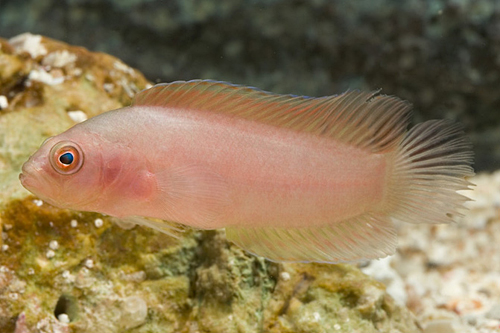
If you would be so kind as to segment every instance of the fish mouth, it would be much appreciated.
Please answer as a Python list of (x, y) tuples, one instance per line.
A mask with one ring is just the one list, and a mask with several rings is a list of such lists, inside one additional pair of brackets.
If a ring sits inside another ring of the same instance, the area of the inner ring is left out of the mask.
[(33, 176), (23, 171), (19, 174), (19, 178), (21, 185), (30, 191), (32, 191), (33, 186), (34, 184), (29, 180), (33, 178)]
[(41, 199), (45, 202), (50, 203), (50, 201), (42, 194), (44, 193), (40, 191), (40, 187), (42, 186), (41, 178), (37, 177), (36, 173), (32, 173), (36, 170), (26, 171), (24, 167), (22, 171), (19, 175), (19, 179), (22, 186), (27, 190), (37, 197)]
[(24, 186), (24, 183), (26, 179), (26, 175), (21, 172), (19, 175), (19, 179), (22, 185)]
[(31, 159), (24, 163), (21, 169), (21, 173), (19, 175), (19, 179), (22, 186), (34, 195), (46, 202), (55, 206), (61, 207), (62, 205), (56, 203), (60, 201), (59, 184), (56, 182), (52, 182), (44, 176), (43, 168), (40, 164), (34, 163), (30, 163)]
[(26, 169), (26, 163), (22, 165), (21, 173), (19, 175), (19, 179), (22, 185), (26, 188), (25, 183), (28, 177), (27, 176), (28, 173)]
[(32, 165), (28, 165), (28, 163), (24, 163), (22, 167), (21, 172), (19, 175), (19, 179), (22, 185), (32, 193), (34, 188), (38, 182), (36, 175), (37, 175), (37, 171), (41, 171)]

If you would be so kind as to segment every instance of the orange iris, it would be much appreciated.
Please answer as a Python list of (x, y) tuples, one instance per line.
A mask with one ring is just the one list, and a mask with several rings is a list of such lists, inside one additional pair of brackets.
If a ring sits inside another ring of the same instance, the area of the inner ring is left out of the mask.
[(80, 147), (76, 143), (68, 141), (61, 141), (53, 146), (50, 152), (50, 160), (51, 164), (55, 171), (61, 174), (65, 175), (74, 174), (82, 167), (83, 163), (83, 153)]

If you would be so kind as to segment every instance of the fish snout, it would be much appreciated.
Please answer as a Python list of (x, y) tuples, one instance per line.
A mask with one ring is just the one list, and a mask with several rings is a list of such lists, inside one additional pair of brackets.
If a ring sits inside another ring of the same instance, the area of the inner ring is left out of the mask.
[(23, 184), (24, 186), (24, 182), (26, 178), (25, 174), (22, 173), (22, 171), (19, 175), (19, 179), (22, 185)]
[(33, 174), (26, 165), (26, 163), (25, 163), (22, 168), (21, 172), (19, 175), (19, 179), (24, 188), (30, 189), (32, 186), (33, 185), (31, 181), (30, 180), (34, 178), (33, 175)]
[(20, 175), (28, 173), (28, 166), (27, 166), (31, 159), (31, 158), (23, 164), (21, 169), (21, 173)]
[(19, 175), (19, 180), (23, 186), (31, 191), (31, 189), (38, 182), (36, 181), (39, 177), (40, 173), (42, 169), (41, 165), (34, 160), (32, 156), (22, 165), (21, 172)]

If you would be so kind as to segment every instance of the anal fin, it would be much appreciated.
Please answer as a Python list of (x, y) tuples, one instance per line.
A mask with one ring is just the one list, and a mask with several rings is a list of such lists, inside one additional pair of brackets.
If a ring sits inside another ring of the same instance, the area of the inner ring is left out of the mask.
[(286, 228), (263, 227), (253, 228), (242, 228), (234, 227), (226, 228), (226, 238), (251, 253), (264, 257), (272, 261), (285, 262), (323, 262), (328, 263), (351, 262), (385, 257), (394, 253), (397, 245), (397, 234), (392, 222), (388, 216), (379, 216), (371, 212), (351, 219), (320, 227)]

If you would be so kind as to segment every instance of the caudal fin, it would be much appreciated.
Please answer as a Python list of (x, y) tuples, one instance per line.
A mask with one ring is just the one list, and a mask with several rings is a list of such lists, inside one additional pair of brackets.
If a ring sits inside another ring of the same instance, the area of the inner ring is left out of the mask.
[(391, 217), (410, 223), (448, 223), (454, 221), (455, 217), (463, 215), (459, 212), (468, 198), (456, 192), (466, 190), (472, 185), (467, 179), (475, 174), (471, 165), (473, 161), (472, 145), (465, 136), (461, 125), (445, 120), (432, 120), (417, 125), (409, 131), (399, 146), (395, 161), (393, 172), (389, 181), (387, 201)]

